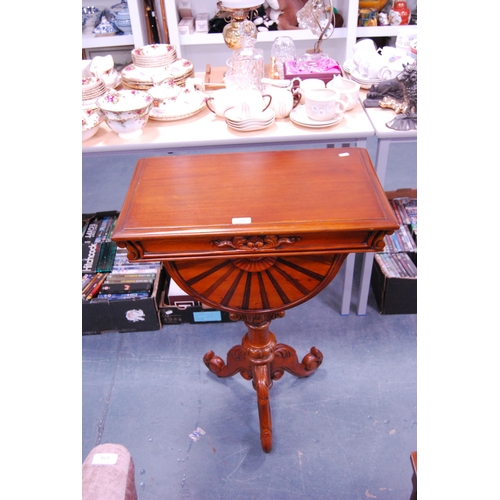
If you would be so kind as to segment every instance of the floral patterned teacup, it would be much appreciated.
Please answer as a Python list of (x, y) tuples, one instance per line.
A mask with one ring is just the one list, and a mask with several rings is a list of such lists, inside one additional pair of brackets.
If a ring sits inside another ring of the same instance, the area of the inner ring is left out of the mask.
[(323, 89), (308, 89), (305, 93), (305, 107), (307, 115), (311, 120), (318, 121), (331, 121), (341, 117), (344, 113), (347, 107), (346, 103), (340, 98), (340, 94), (334, 90), (325, 88)]

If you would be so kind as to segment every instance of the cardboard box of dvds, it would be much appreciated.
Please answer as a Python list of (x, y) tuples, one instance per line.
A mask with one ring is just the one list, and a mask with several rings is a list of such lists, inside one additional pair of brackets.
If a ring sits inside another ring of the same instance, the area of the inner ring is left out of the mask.
[[(381, 267), (375, 259), (374, 261), (371, 279), (371, 285), (381, 314), (417, 314), (417, 277), (391, 277), (386, 275)], [(386, 191), (387, 199), (392, 200), (398, 198), (417, 198), (417, 189), (403, 188), (393, 191)], [(406, 252), (414, 264), (417, 265), (417, 252)]]
[(163, 325), (190, 323), (188, 324), (204, 323), (231, 322), (228, 312), (222, 311), (205, 306), (195, 299), (186, 295), (185, 297), (180, 297), (176, 286), (175, 289), (176, 294), (171, 294), (171, 279), (166, 273), (163, 289), (160, 296), (159, 306), (160, 314), (160, 319)]
[(405, 277), (390, 277), (385, 274), (376, 260), (374, 260), (372, 271), (371, 282), (372, 288), (381, 314), (417, 314), (417, 278)]
[(164, 268), (160, 267), (156, 277), (150, 297), (144, 298), (134, 298), (119, 300), (114, 300), (95, 298), (89, 301), (82, 301), (82, 334), (98, 334), (107, 331), (117, 331), (121, 333), (129, 332), (154, 331), (161, 329), (162, 325), (159, 308), (160, 299), (165, 277)]

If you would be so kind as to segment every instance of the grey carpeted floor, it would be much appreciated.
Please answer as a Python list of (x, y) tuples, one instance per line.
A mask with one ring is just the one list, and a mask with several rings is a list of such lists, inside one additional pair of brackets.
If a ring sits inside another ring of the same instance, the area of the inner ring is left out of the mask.
[[(212, 350), (224, 359), (229, 348), (239, 343), (246, 328), (240, 323), (167, 325), (159, 331), (134, 333), (108, 333), (83, 337), (83, 460), (95, 445), (108, 442), (123, 444), (130, 452), (135, 464), (136, 487), (141, 500), (179, 498), (208, 499), (326, 499), (359, 500), (367, 498), (390, 499), (410, 499), (412, 471), (409, 454), (417, 447), (416, 384), (417, 315), (381, 315), (371, 294), (366, 316), (356, 316), (354, 307), (349, 316), (341, 316), (338, 311), (341, 289), (341, 272), (336, 280), (309, 302), (287, 312), (285, 317), (274, 321), (271, 328), (279, 341), (294, 346), (300, 359), (314, 345), (324, 353), (324, 362), (310, 378), (299, 379), (287, 373), (270, 389), (274, 436), (272, 453), (265, 455), (260, 445), (256, 395), (251, 384), (239, 375), (226, 379), (219, 379), (208, 371), (202, 361), (205, 351)], [(190, 436), (198, 427), (206, 432), (196, 441)]]

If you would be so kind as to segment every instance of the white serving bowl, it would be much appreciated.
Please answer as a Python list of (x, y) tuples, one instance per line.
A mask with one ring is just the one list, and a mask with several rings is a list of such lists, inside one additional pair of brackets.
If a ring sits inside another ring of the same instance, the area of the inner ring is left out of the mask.
[(126, 139), (141, 136), (143, 128), (148, 120), (150, 111), (153, 106), (153, 97), (144, 91), (138, 90), (121, 90), (108, 92), (96, 100), (96, 104), (101, 112), (109, 127), (121, 137)]
[(99, 127), (104, 118), (103, 117), (99, 110), (95, 108), (82, 109), (82, 142), (88, 140), (96, 134)]
[(88, 128), (83, 128), (82, 126), (82, 142), (83, 142), (89, 139), (94, 136), (97, 132), (99, 127), (99, 124), (97, 124), (92, 127)]

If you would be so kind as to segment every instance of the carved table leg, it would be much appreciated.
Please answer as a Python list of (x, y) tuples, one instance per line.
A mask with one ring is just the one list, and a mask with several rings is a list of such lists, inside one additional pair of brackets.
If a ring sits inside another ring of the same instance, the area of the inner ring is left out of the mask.
[(272, 424), (271, 411), (269, 397), (269, 391), (272, 386), (272, 383), (269, 371), (269, 365), (263, 365), (259, 366), (254, 366), (254, 374), (253, 385), (257, 393), (258, 412), (259, 416), (260, 430), (261, 445), (264, 452), (269, 453), (272, 449)]
[(235, 373), (239, 372), (245, 379), (250, 380), (252, 377), (252, 367), (241, 344), (229, 349), (227, 356), (227, 365), (220, 357), (215, 355), (213, 351), (208, 351), (202, 359), (209, 370), (220, 378), (233, 376)]
[(286, 371), (298, 377), (308, 377), (320, 366), (323, 360), (323, 354), (316, 347), (312, 347), (309, 353), (305, 355), (301, 363), (299, 363), (295, 349), (285, 344), (280, 344), (275, 345), (275, 356), (272, 364), (271, 375), (274, 380), (278, 380), (283, 374)]
[(257, 394), (258, 409), (260, 426), (261, 444), (264, 451), (268, 454), (272, 449), (272, 423), (269, 394), (273, 381), (281, 378), (285, 371), (299, 377), (308, 377), (319, 367), (323, 359), (322, 353), (316, 348), (312, 347), (309, 353), (303, 358), (302, 363), (299, 363), (296, 352), (293, 348), (284, 344), (277, 344), (275, 336), (269, 329), (270, 321), (265, 321), (259, 324), (255, 324), (245, 321), (248, 330), (242, 340), (242, 344), (231, 348), (227, 356), (227, 364), (210, 350), (203, 358), (205, 364), (211, 372), (220, 377), (229, 377), (238, 372), (247, 380), (252, 380), (253, 386)]
[(259, 416), (261, 444), (264, 452), (269, 453), (272, 448), (272, 423), (269, 396), (269, 391), (272, 386), (270, 367), (274, 356), (274, 350), (276, 343), (276, 339), (273, 333), (269, 329), (270, 320), (257, 325), (245, 322), (248, 329), (247, 333), (244, 337), (242, 343), (248, 358), (253, 368), (253, 386), (257, 393), (258, 410)]

